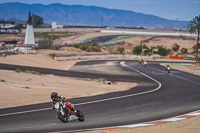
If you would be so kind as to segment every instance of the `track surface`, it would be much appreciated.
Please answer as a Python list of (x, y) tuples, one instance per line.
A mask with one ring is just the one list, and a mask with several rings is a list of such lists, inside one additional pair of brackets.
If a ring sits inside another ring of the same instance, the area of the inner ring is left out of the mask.
[[(91, 40), (93, 40), (100, 43), (103, 43), (118, 37), (121, 36), (126, 36), (124, 35), (107, 35), (109, 36), (104, 36), (96, 37)], [(87, 41), (82, 44), (89, 44), (90, 42), (91, 41)]]
[[(29, 67), (19, 66), (0, 64), (0, 69), (16, 70), (18, 68), (25, 71), (26, 69), (38, 71), (42, 73), (49, 73), (62, 76), (96, 78), (105, 78), (109, 80), (118, 81), (135, 82), (139, 84), (138, 86), (127, 91), (110, 93), (108, 94), (90, 97), (86, 97), (73, 99), (69, 99), (69, 101), (75, 104), (77, 109), (80, 109), (84, 114), (86, 118), (85, 122), (72, 121), (66, 124), (55, 118), (56, 112), (55, 110), (51, 110), (51, 103), (46, 103), (42, 104), (18, 107), (12, 108), (0, 109), (0, 132), (49, 132), (67, 131), (72, 132), (75, 130), (79, 130), (124, 125), (133, 124), (157, 120), (175, 116), (198, 110), (200, 109), (200, 85), (199, 81), (200, 77), (180, 71), (172, 70), (170, 74), (166, 72), (164, 67), (160, 66), (157, 62), (148, 62), (148, 66), (146, 67), (133, 61), (124, 61), (129, 68), (121, 66), (119, 61), (87, 61), (78, 63), (69, 71)], [(134, 68), (160, 82), (162, 85), (159, 90), (149, 93), (133, 96), (90, 103), (86, 102), (118, 97), (127, 95), (150, 91), (158, 88), (159, 84), (151, 79), (133, 70)], [(4, 114), (19, 112), (24, 111), (36, 110), (38, 109), (46, 109), (41, 111), (1, 116)], [(114, 65), (105, 65), (113, 62)], [(86, 104), (79, 105), (81, 103), (86, 103)]]

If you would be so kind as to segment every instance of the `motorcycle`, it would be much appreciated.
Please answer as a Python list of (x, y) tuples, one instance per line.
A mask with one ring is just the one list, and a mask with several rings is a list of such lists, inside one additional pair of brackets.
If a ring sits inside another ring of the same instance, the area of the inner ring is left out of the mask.
[(170, 69), (172, 68), (168, 67), (165, 69), (169, 72), (167, 73), (170, 73)]
[[(61, 120), (62, 122), (66, 123), (70, 121), (71, 116), (73, 116), (73, 115), (77, 117), (79, 121), (84, 121), (85, 119), (84, 115), (83, 114), (80, 110), (76, 109), (73, 110), (67, 106), (66, 102), (62, 100), (58, 101), (57, 101), (54, 106), (54, 107), (57, 111), (57, 118)], [(70, 103), (73, 107), (74, 109), (74, 105)]]

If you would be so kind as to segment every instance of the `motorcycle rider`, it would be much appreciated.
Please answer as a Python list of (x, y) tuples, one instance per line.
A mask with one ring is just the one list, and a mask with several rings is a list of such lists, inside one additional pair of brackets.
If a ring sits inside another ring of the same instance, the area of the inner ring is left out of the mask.
[(167, 64), (166, 69), (170, 68), (169, 64)]
[(143, 59), (140, 59), (139, 62), (140, 65), (143, 61)]
[(169, 64), (167, 64), (166, 69), (168, 72), (169, 73), (170, 72), (170, 68)]
[(67, 102), (65, 97), (64, 97), (60, 95), (59, 97), (57, 92), (52, 92), (51, 95), (51, 99), (53, 100), (52, 105), (53, 105), (53, 109), (55, 109), (55, 103), (60, 100), (64, 100), (63, 101), (65, 100), (66, 102), (65, 105), (69, 107), (72, 111), (76, 112), (76, 110), (75, 110), (73, 105), (69, 102)]
[(146, 67), (147, 63), (146, 59), (145, 61), (144, 59), (144, 67)]

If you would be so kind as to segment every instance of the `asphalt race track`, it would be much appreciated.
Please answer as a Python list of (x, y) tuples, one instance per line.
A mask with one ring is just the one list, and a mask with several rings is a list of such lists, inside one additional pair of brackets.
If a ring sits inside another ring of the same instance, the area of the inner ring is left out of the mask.
[(121, 81), (138, 83), (138, 86), (127, 91), (110, 93), (102, 95), (72, 99), (67, 100), (75, 104), (75, 107), (83, 112), (86, 118), (85, 122), (80, 122), (75, 120), (68, 123), (63, 123), (56, 118), (56, 111), (51, 109), (51, 103), (45, 103), (41, 104), (17, 107), (12, 108), (0, 109), (0, 132), (4, 133), (9, 132), (29, 132), (27, 133), (36, 132), (60, 132), (58, 131), (69, 132), (81, 131), (88, 129), (134, 124), (163, 119), (195, 111), (200, 109), (200, 77), (184, 72), (172, 69), (170, 74), (166, 72), (164, 67), (159, 65), (159, 62), (148, 62), (147, 68), (135, 61), (114, 61), (108, 60), (104, 61), (98, 60), (100, 61), (87, 61), (78, 63), (68, 71), (21, 66), (0, 64), (0, 69), (16, 70), (18, 68), (25, 71), (26, 69), (38, 71), (38, 72), (63, 76), (93, 78), (105, 78), (112, 81)]
[[(106, 36), (102, 36), (93, 38), (94, 41), (101, 43), (103, 43), (118, 37), (123, 36), (127, 36), (125, 35), (110, 35)], [(82, 44), (89, 44), (90, 42), (91, 41), (87, 41)]]

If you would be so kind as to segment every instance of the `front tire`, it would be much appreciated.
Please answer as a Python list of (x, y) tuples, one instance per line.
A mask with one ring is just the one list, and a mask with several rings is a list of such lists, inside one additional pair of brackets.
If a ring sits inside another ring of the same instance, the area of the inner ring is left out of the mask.
[(76, 116), (77, 116), (79, 121), (84, 121), (85, 119), (84, 115), (83, 114), (80, 110), (76, 110), (77, 112), (76, 111)]
[(58, 118), (63, 122), (66, 123), (70, 120), (68, 120), (68, 115), (64, 116), (62, 115), (60, 111), (58, 111), (57, 114)]

